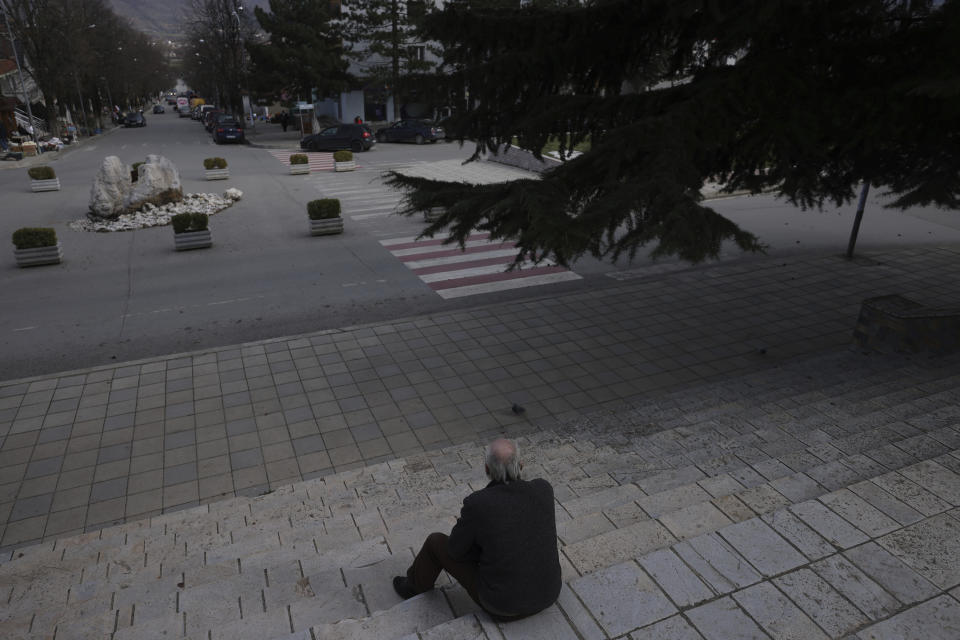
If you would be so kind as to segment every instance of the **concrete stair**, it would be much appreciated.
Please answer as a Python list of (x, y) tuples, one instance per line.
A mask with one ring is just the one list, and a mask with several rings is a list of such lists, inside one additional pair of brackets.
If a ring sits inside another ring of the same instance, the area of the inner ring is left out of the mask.
[[(924, 361), (841, 353), (783, 365), (763, 372), (646, 399), (562, 423), (536, 425), (519, 438), (527, 477), (545, 477), (554, 484), (564, 589), (558, 604), (530, 619), (501, 626), (477, 609), (460, 587), (447, 581), (434, 591), (403, 602), (392, 592), (390, 577), (403, 572), (429, 531), (449, 531), (465, 494), (483, 486), (482, 443), (467, 444), (302, 482), (260, 497), (240, 497), (12, 551), (0, 563), (0, 627), (9, 638), (404, 638), (593, 638), (690, 637), (710, 621), (757, 628), (757, 637), (843, 637), (882, 623), (894, 628), (917, 607), (935, 607), (951, 623), (960, 568), (937, 581), (885, 550), (918, 531), (960, 531), (960, 358)], [(838, 597), (839, 619), (816, 618), (815, 596)], [(871, 600), (847, 585), (878, 584)], [(936, 537), (930, 544), (949, 554), (951, 541)], [(807, 636), (777, 631), (788, 620)], [(789, 613), (765, 619), (767, 609)]]

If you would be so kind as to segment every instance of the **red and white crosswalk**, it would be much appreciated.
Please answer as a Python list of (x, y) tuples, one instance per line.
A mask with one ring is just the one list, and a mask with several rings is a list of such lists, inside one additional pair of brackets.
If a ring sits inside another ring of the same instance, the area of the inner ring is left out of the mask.
[(326, 171), (333, 170), (333, 154), (326, 152), (313, 152), (282, 150), (270, 150), (270, 154), (285, 165), (289, 166), (289, 159), (291, 155), (299, 153), (307, 155), (309, 160), (309, 164), (311, 171)]
[(540, 264), (524, 263), (518, 268), (507, 271), (517, 253), (516, 246), (509, 242), (490, 241), (489, 234), (479, 233), (469, 236), (464, 249), (456, 245), (443, 245), (444, 237), (418, 240), (410, 237), (381, 240), (381, 244), (422, 280), (442, 297), (448, 299), (493, 292), (581, 279), (580, 275), (546, 260)]

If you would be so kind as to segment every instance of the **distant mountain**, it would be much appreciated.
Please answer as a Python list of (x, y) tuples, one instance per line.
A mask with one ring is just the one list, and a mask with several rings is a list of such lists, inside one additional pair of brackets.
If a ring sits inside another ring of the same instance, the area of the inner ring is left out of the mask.
[[(184, 38), (182, 24), (190, 6), (190, 0), (110, 0), (116, 13), (120, 16), (128, 18), (133, 22), (134, 27), (150, 35), (165, 39), (180, 40)], [(244, 0), (242, 4), (246, 10), (252, 11), (254, 6), (268, 7), (268, 0)]]

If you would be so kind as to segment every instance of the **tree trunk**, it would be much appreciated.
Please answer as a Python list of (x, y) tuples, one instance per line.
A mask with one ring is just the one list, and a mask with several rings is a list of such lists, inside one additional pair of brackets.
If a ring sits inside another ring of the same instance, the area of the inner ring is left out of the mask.
[(853, 257), (854, 250), (858, 235), (865, 207), (865, 203), (869, 188), (869, 181), (865, 181), (862, 186), (855, 218), (848, 244), (846, 255), (846, 259), (851, 260)]

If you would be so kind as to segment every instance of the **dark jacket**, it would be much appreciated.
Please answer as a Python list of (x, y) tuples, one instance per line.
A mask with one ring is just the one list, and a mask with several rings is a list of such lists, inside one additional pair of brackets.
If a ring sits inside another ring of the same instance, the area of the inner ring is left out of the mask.
[(460, 516), (449, 537), (448, 551), (455, 560), (478, 562), (477, 590), (482, 603), (504, 614), (529, 615), (552, 605), (559, 595), (562, 584), (557, 545), (553, 489), (545, 479), (535, 479), (530, 481), (520, 480), (504, 483), (491, 482), (487, 487), (468, 496), (464, 501)]

